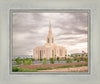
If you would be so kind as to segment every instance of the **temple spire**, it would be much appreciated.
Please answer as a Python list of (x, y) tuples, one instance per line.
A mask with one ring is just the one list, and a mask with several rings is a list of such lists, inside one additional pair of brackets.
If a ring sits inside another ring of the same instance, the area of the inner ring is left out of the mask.
[(49, 28), (51, 28), (51, 19), (49, 22)]
[(49, 34), (52, 34), (51, 25), (51, 21), (49, 21)]
[(52, 34), (51, 23), (51, 21), (49, 21), (49, 33), (47, 37), (47, 43), (54, 43), (54, 38)]

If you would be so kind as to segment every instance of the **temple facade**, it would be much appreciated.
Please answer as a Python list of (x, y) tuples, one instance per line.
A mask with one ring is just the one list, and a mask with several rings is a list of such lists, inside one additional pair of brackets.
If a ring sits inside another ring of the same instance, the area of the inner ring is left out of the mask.
[(62, 58), (60, 57), (65, 57), (66, 54), (67, 56), (67, 52), (66, 48), (65, 48), (61, 46), (56, 45), (54, 42), (54, 37), (52, 33), (51, 24), (50, 22), (49, 24), (49, 33), (47, 37), (46, 42), (43, 46), (39, 46), (33, 49), (33, 58), (36, 60), (41, 58), (44, 59), (45, 58), (49, 60), (51, 58), (52, 58), (56, 59), (57, 57)]

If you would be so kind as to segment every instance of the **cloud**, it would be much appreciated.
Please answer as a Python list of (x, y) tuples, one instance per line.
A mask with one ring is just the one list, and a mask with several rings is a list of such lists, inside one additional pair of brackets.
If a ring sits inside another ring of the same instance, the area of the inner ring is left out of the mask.
[[(87, 13), (13, 13), (13, 25), (12, 23), (13, 29), (13, 55), (31, 55), (33, 54), (33, 50), (35, 47), (44, 45), (46, 43), (46, 39), (48, 34), (49, 28), (49, 20), (51, 20), (52, 32), (54, 36), (56, 45), (60, 45), (66, 47), (70, 53), (80, 53), (83, 49), (87, 50), (87, 45), (85, 45), (83, 47), (79, 47), (75, 46), (78, 45), (80, 46), (85, 43), (86, 44), (87, 42), (87, 36), (88, 32), (87, 29), (87, 25), (88, 19), (87, 21), (88, 15)], [(78, 49), (79, 48), (81, 49)]]

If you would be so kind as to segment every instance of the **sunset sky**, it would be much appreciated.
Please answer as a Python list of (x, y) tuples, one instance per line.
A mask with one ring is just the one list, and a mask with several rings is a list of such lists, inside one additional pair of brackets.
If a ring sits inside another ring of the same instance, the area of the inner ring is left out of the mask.
[(48, 34), (49, 28), (49, 20), (51, 20), (51, 25), (52, 31), (55, 41), (56, 44), (65, 47), (68, 51), (68, 53), (81, 53), (83, 49), (86, 53), (87, 51), (87, 33), (88, 33), (87, 31), (88, 13), (26, 13), (16, 12), (18, 13), (13, 13), (13, 55), (33, 55), (33, 50), (35, 47), (44, 45), (46, 43), (46, 39)]

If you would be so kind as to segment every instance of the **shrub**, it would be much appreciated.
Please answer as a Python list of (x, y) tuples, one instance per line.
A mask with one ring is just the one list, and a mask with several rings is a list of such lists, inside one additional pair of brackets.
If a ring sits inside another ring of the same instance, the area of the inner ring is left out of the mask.
[(43, 64), (46, 64), (47, 61), (45, 57), (44, 60)]
[(23, 62), (24, 65), (31, 65), (31, 61), (33, 60), (30, 59), (26, 60), (28, 59), (24, 59)]
[(12, 71), (14, 72), (18, 72), (19, 71), (19, 67), (15, 66), (16, 67), (12, 67)]
[(21, 64), (21, 61), (19, 57), (15, 59), (15, 60), (18, 65)]
[(33, 61), (36, 59), (32, 58), (30, 59)]
[(86, 57), (85, 62), (88, 62), (88, 58), (87, 59)]
[(84, 55), (85, 54), (82, 54), (82, 58)]
[(57, 57), (57, 61), (59, 61), (59, 57)]
[(20, 68), (16, 66), (15, 66), (13, 67), (12, 68), (12, 72), (37, 72), (39, 70), (33, 69), (28, 69)]
[(72, 63), (72, 61), (74, 60), (70, 59), (70, 63)]
[(26, 60), (29, 60), (31, 58), (26, 58)]
[(50, 58), (50, 63), (54, 64), (54, 59), (52, 58)]
[(80, 60), (81, 59), (77, 58), (77, 62), (80, 62)]
[(74, 59), (75, 62), (77, 60), (75, 56)]
[(86, 58), (88, 56), (86, 53)]
[(40, 58), (40, 61), (42, 61), (42, 58)]
[(22, 61), (23, 61), (23, 59), (19, 59)]
[(66, 63), (72, 63), (72, 59), (68, 59), (70, 58), (66, 59)]
[(71, 54), (71, 57), (73, 57), (73, 54)]

